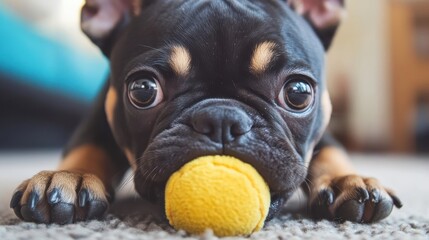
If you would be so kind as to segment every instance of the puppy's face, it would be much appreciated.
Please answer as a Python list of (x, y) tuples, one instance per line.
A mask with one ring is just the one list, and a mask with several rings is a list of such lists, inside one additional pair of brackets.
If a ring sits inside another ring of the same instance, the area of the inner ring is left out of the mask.
[(287, 198), (306, 178), (306, 166), (312, 155), (312, 150), (326, 127), (330, 114), (330, 104), (323, 77), (324, 59), (324, 48), (309, 24), (294, 12), (282, 1), (257, 0), (253, 1), (217, 1), (195, 0), (191, 1), (158, 1), (144, 8), (139, 16), (133, 19), (121, 35), (111, 52), (111, 84), (106, 101), (107, 116), (116, 140), (128, 157), (135, 171), (135, 186), (140, 195), (150, 199), (161, 200), (166, 182), (172, 173), (194, 158), (205, 155), (230, 155), (250, 164), (263, 176), (270, 188), (273, 198)]

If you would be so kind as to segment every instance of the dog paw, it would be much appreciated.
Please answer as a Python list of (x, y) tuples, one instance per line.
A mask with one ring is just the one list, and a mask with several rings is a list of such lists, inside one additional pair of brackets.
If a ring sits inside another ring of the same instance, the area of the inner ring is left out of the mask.
[(365, 178), (354, 175), (347, 176), (331, 179), (327, 178), (321, 179), (314, 184), (310, 193), (310, 206), (313, 217), (320, 219), (327, 219), (339, 221), (347, 221), (367, 223), (375, 222), (385, 218), (390, 215), (394, 205), (398, 208), (402, 207), (401, 201), (389, 190), (385, 188), (375, 178)]
[(64, 224), (100, 218), (105, 214), (109, 204), (109, 197), (101, 180), (92, 174), (84, 174), (66, 171), (42, 171), (19, 185), (13, 195), (10, 204), (17, 216), (23, 220), (39, 223), (51, 223)]

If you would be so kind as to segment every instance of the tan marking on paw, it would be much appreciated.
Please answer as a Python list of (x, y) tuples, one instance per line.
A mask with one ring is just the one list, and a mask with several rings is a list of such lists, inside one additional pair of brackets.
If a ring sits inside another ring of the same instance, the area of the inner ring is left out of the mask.
[(117, 102), (117, 93), (116, 89), (112, 86), (110, 86), (106, 96), (105, 105), (105, 109), (107, 120), (111, 128), (113, 128), (114, 114)]
[(390, 194), (390, 190), (383, 186), (379, 180), (375, 178), (364, 178), (364, 181), (366, 185), (366, 189), (370, 192), (375, 189), (379, 190), (381, 200), (382, 199), (389, 199), (390, 197), (390, 195), (396, 195), (394, 194)]
[(175, 73), (179, 76), (184, 77), (188, 75), (191, 67), (191, 58), (190, 54), (188, 50), (182, 46), (173, 46), (169, 62), (171, 67)]
[(357, 187), (367, 188), (362, 177), (357, 175), (347, 175), (349, 176), (342, 177), (338, 177), (334, 179), (333, 178), (333, 183), (337, 188), (342, 189), (349, 189)]
[(250, 71), (254, 74), (261, 74), (265, 71), (266, 71), (275, 56), (274, 49), (276, 45), (275, 43), (268, 41), (258, 44), (253, 53), (250, 64)]
[(377, 189), (382, 189), (384, 188), (379, 181), (375, 178), (365, 178), (364, 181), (367, 186), (368, 190)]
[(89, 174), (84, 174), (82, 178), (81, 190), (82, 189), (86, 189), (90, 192), (94, 199), (97, 199), (107, 201), (106, 197), (108, 194), (102, 182), (95, 175)]
[(30, 193), (34, 191), (38, 194), (40, 199), (42, 199), (45, 197), (44, 194), (46, 187), (50, 180), (53, 172), (51, 171), (42, 171), (37, 174), (31, 179), (29, 181), (27, 186), (24, 190), (23, 195), (21, 199), (21, 204), (22, 204), (26, 203)]
[(78, 187), (80, 180), (80, 174), (65, 171), (61, 171), (59, 172), (55, 172), (52, 177), (50, 185), (47, 191), (48, 192), (50, 192), (55, 188), (59, 189), (61, 193), (61, 197), (63, 201), (64, 202), (73, 204), (76, 198), (76, 188)]
[(353, 199), (357, 199), (361, 198), (359, 192), (356, 192), (356, 188), (361, 188), (366, 189), (366, 185), (362, 177), (361, 177), (357, 175), (350, 175), (343, 177), (339, 177), (335, 179), (333, 179), (332, 187), (335, 191), (339, 191), (340, 193), (336, 198), (335, 202), (334, 203), (330, 208), (332, 214), (334, 214), (336, 209), (341, 205), (347, 200)]

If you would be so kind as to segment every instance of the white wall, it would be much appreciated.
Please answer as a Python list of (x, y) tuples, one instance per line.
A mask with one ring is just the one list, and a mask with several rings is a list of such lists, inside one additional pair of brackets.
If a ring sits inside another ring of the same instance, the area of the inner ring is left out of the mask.
[(388, 72), (389, 68), (388, 63), (389, 56), (387, 14), (387, 4), (389, 0), (351, 0), (347, 2), (348, 15), (340, 29), (327, 58), (328, 60), (328, 85), (333, 94), (339, 93), (338, 83), (345, 75), (349, 82), (348, 84), (351, 91), (348, 93), (350, 104), (349, 127), (350, 134), (359, 145), (370, 146), (374, 144), (385, 146), (389, 143), (389, 132), (390, 128), (388, 118), (391, 115), (389, 110), (390, 88)]

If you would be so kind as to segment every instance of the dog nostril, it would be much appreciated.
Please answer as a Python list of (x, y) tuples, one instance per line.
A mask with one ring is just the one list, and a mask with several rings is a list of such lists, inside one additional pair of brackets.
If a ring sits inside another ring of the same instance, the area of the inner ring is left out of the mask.
[(252, 121), (246, 113), (242, 110), (228, 107), (207, 107), (207, 108), (197, 111), (193, 114), (192, 119), (192, 126), (194, 130), (199, 133), (207, 136), (213, 141), (219, 143), (226, 143), (231, 142), (235, 139), (245, 134), (250, 131), (253, 125)]
[(252, 124), (249, 122), (243, 122), (245, 123), (241, 123), (237, 124), (237, 123), (232, 124), (230, 131), (231, 135), (237, 137), (246, 133), (250, 131), (253, 124)]
[(195, 131), (201, 134), (203, 134), (207, 135), (211, 133), (212, 133), (214, 127), (207, 121), (205, 119), (201, 118), (197, 118), (194, 117), (193, 121), (192, 119), (192, 126)]
[(231, 142), (235, 139), (241, 136), (250, 131), (250, 127), (249, 126), (242, 123), (236, 123), (232, 122), (234, 123), (224, 123), (222, 127), (223, 127), (222, 140), (225, 143)]

